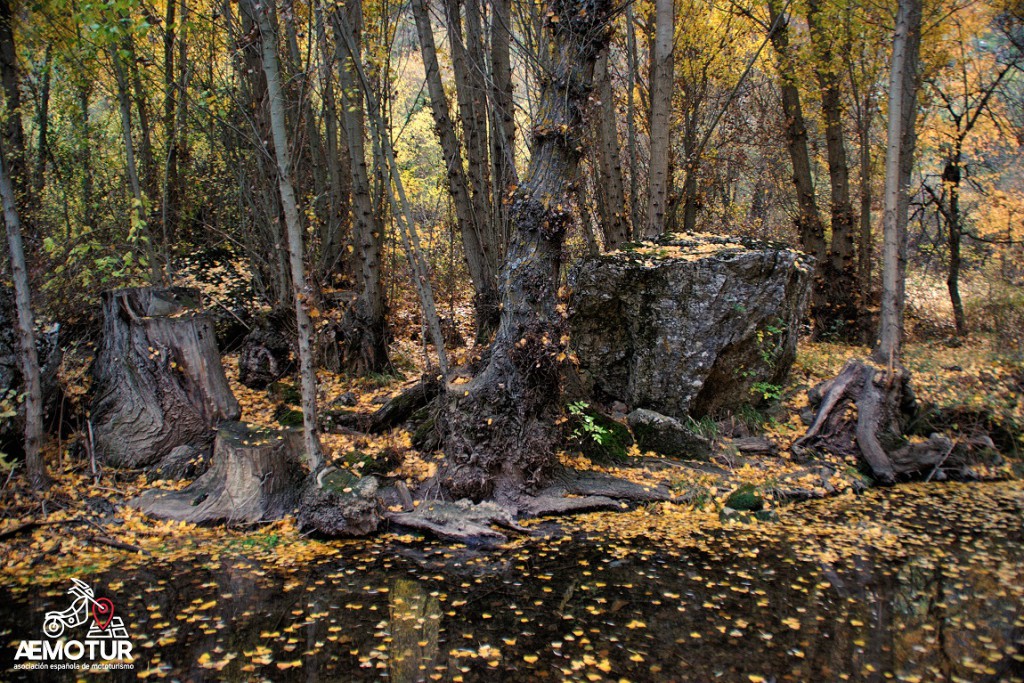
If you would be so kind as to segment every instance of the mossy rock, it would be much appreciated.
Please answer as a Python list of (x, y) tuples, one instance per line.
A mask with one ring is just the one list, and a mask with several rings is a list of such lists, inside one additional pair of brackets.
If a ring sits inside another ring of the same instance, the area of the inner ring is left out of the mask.
[(724, 522), (729, 521), (734, 521), (746, 524), (750, 524), (756, 522), (777, 522), (779, 519), (777, 514), (774, 510), (764, 509), (755, 511), (737, 510), (726, 506), (719, 514), (720, 520)]
[(756, 512), (764, 509), (764, 500), (762, 494), (755, 486), (748, 484), (744, 484), (729, 495), (725, 502), (725, 507), (738, 511)]
[[(590, 460), (600, 463), (622, 463), (628, 458), (628, 451), (634, 440), (628, 426), (604, 414), (590, 406), (584, 408), (581, 415), (571, 415), (568, 423), (570, 447), (577, 449)], [(590, 417), (594, 429), (589, 432), (585, 429), (583, 416)]]
[(268, 395), (272, 400), (295, 406), (301, 405), (301, 393), (299, 388), (289, 382), (278, 381), (270, 384), (268, 388)]
[(418, 425), (411, 438), (411, 442), (414, 447), (422, 451), (427, 452), (435, 450), (440, 446), (440, 441), (438, 433), (436, 429), (436, 417), (430, 416)]
[(291, 408), (283, 404), (276, 409), (274, 416), (275, 420), (284, 427), (303, 427), (303, 411)]
[(363, 475), (383, 475), (400, 466), (404, 460), (402, 453), (393, 447), (386, 447), (379, 453), (375, 455), (366, 453), (357, 449), (348, 452), (342, 458), (348, 468)]

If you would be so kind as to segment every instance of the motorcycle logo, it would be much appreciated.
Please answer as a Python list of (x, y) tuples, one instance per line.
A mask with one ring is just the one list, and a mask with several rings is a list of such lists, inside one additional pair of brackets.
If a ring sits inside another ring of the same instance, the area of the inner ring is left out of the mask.
[(89, 632), (89, 637), (121, 637), (121, 631), (125, 631), (122, 619), (114, 616), (114, 604), (109, 598), (96, 599), (92, 587), (78, 579), (72, 579), (73, 585), (67, 592), (75, 597), (70, 606), (62, 611), (52, 611), (45, 614), (43, 629), (45, 635), (50, 638), (56, 638), (62, 635), (66, 628), (75, 628), (88, 622), (91, 615), (95, 623)]

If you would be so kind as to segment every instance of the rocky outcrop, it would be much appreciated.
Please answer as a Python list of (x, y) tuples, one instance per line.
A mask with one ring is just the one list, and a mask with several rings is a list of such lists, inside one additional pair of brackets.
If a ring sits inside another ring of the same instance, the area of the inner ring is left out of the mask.
[(569, 325), (572, 347), (595, 398), (603, 401), (620, 400), (632, 408), (647, 408), (672, 417), (703, 416), (758, 402), (783, 383), (796, 354), (796, 344), (810, 283), (810, 258), (779, 246), (714, 236), (685, 234), (667, 236), (658, 242), (582, 259), (570, 273)]
[(628, 415), (629, 425), (641, 450), (653, 451), (666, 456), (687, 459), (707, 460), (711, 455), (712, 445), (709, 440), (687, 428), (680, 420), (646, 409), (637, 409)]

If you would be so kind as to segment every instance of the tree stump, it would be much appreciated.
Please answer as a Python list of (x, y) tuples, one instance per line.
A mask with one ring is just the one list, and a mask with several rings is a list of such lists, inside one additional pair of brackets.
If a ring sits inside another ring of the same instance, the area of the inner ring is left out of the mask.
[(139, 288), (106, 292), (103, 296), (104, 328), (102, 345), (94, 367), (95, 393), (92, 405), (92, 426), (98, 454), (106, 462), (114, 466), (135, 467), (153, 465), (177, 446), (190, 445), (202, 449), (213, 439), (215, 427), (222, 421), (238, 419), (241, 409), (230, 389), (221, 363), (212, 323), (207, 316), (198, 312), (198, 293), (184, 288)]
[(132, 506), (152, 516), (201, 524), (245, 525), (280, 519), (295, 510), (306, 473), (302, 466), (302, 437), (299, 431), (278, 431), (255, 427), (239, 422), (225, 422), (220, 426), (215, 443), (211, 469), (186, 488), (179, 491), (148, 490), (132, 501)]
[(955, 449), (952, 440), (934, 433), (926, 440), (915, 442), (906, 438), (905, 429), (916, 413), (916, 402), (910, 387), (910, 373), (901, 367), (885, 368), (868, 361), (854, 359), (849, 361), (835, 378), (812, 388), (808, 393), (811, 405), (816, 407), (815, 417), (806, 434), (793, 443), (792, 452), (799, 457), (807, 457), (816, 452), (825, 452), (848, 457), (856, 457), (863, 461), (876, 481), (885, 484), (917, 476), (930, 476), (941, 468), (957, 471), (965, 469), (964, 451)]

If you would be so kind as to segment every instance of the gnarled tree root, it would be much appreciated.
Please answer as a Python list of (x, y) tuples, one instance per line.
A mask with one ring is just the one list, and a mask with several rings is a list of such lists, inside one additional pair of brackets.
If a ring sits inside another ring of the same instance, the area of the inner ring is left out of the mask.
[(910, 373), (901, 367), (884, 368), (862, 360), (850, 360), (836, 377), (808, 391), (812, 405), (817, 405), (816, 416), (806, 434), (792, 444), (792, 451), (796, 456), (808, 458), (819, 452), (857, 457), (865, 463), (877, 482), (890, 485), (900, 478), (930, 476), (940, 466), (950, 470), (962, 470), (967, 467), (962, 454), (954, 452), (953, 441), (935, 433), (926, 441), (918, 443), (907, 442), (904, 430), (917, 408), (910, 387)]

